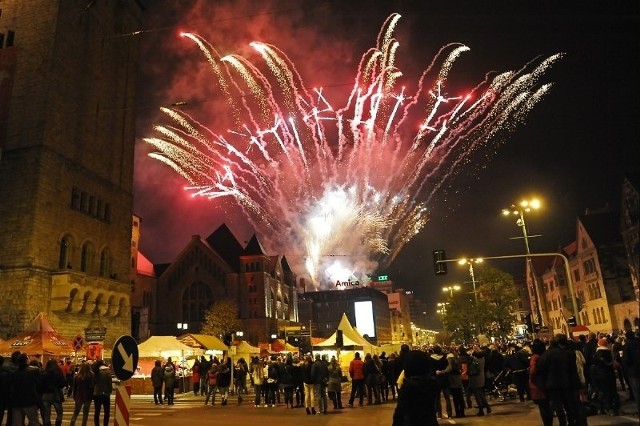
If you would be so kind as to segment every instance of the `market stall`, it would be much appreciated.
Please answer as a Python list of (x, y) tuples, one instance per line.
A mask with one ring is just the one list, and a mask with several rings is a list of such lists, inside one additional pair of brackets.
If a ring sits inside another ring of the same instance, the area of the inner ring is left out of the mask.
[(58, 359), (74, 355), (73, 343), (65, 337), (56, 332), (49, 322), (44, 313), (39, 313), (38, 315), (23, 332), (23, 333), (13, 338), (7, 340), (0, 343), (0, 354), (4, 356), (10, 356), (13, 352), (18, 351), (34, 357), (42, 356), (42, 362), (45, 363), (47, 358), (54, 358)]
[(204, 352), (201, 348), (196, 348), (186, 345), (181, 342), (174, 336), (153, 336), (138, 345), (139, 357), (137, 373), (130, 380), (133, 394), (153, 394), (153, 388), (151, 384), (150, 376), (156, 360), (160, 360), (163, 365), (170, 359), (176, 365), (178, 386), (176, 390), (177, 393), (190, 391), (192, 388), (190, 373), (190, 366), (195, 358), (202, 355)]

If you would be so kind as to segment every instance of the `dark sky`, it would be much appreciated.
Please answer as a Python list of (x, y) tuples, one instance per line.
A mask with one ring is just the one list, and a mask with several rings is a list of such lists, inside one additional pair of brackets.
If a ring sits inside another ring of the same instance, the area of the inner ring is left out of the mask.
[[(522, 239), (508, 239), (522, 235), (514, 220), (502, 217), (501, 209), (525, 197), (537, 196), (543, 201), (543, 209), (526, 217), (529, 233), (543, 235), (530, 241), (532, 252), (549, 252), (571, 242), (575, 235), (575, 218), (587, 208), (620, 207), (619, 192), (624, 173), (639, 171), (638, 148), (640, 23), (638, 2), (508, 2), (486, 1), (463, 2), (355, 1), (149, 1), (142, 53), (138, 109), (135, 210), (143, 219), (141, 250), (154, 263), (170, 262), (196, 233), (204, 237), (225, 221), (242, 242), (253, 233), (227, 201), (192, 200), (183, 190), (184, 182), (161, 164), (146, 157), (149, 147), (140, 140), (153, 134), (152, 125), (158, 121), (158, 107), (180, 101), (190, 101), (194, 108), (216, 105), (201, 55), (177, 36), (181, 29), (199, 33), (222, 51), (245, 53), (249, 42), (258, 39), (278, 46), (290, 56), (308, 85), (349, 89), (358, 60), (366, 48), (373, 46), (380, 26), (392, 11), (403, 15), (395, 34), (400, 43), (397, 62), (408, 80), (415, 80), (441, 46), (454, 41), (470, 46), (455, 80), (471, 86), (482, 80), (486, 72), (516, 70), (534, 58), (562, 52), (566, 56), (545, 74), (544, 80), (554, 82), (553, 89), (535, 108), (522, 126), (491, 156), (477, 158), (445, 185), (429, 209), (432, 218), (419, 235), (408, 243), (386, 273), (401, 286), (414, 290), (435, 309), (443, 285), (469, 280), (467, 269), (451, 264), (447, 277), (434, 277), (430, 253), (435, 249), (446, 249), (448, 257), (478, 257), (525, 253)], [(490, 264), (522, 278), (524, 261), (495, 261)]]

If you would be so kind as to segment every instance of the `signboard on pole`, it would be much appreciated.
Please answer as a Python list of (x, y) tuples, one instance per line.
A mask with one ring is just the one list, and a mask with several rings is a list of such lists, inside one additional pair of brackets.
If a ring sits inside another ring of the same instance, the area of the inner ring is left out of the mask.
[(125, 381), (132, 377), (137, 368), (138, 362), (139, 352), (137, 343), (133, 337), (127, 335), (123, 335), (116, 341), (112, 350), (112, 365), (114, 373), (118, 379)]

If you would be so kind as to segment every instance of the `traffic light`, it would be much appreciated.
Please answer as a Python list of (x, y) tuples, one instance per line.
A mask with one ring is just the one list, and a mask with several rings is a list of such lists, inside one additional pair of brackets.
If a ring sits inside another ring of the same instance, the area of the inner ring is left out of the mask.
[(339, 330), (339, 328), (336, 332), (336, 347), (340, 349), (344, 346), (343, 334), (343, 330)]
[(572, 316), (567, 318), (567, 322), (569, 326), (574, 327), (577, 325), (576, 318), (575, 316)]
[(434, 270), (436, 275), (446, 275), (447, 273), (446, 254), (444, 250), (433, 250), (433, 256)]

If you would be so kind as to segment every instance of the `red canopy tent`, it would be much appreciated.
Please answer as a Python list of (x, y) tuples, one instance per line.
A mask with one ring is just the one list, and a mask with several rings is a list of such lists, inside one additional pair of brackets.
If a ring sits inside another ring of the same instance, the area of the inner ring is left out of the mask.
[(55, 357), (60, 357), (74, 355), (73, 343), (55, 331), (43, 313), (40, 313), (21, 335), (7, 340), (0, 343), (0, 354), (5, 355), (10, 355), (16, 350), (31, 356), (37, 355)]

